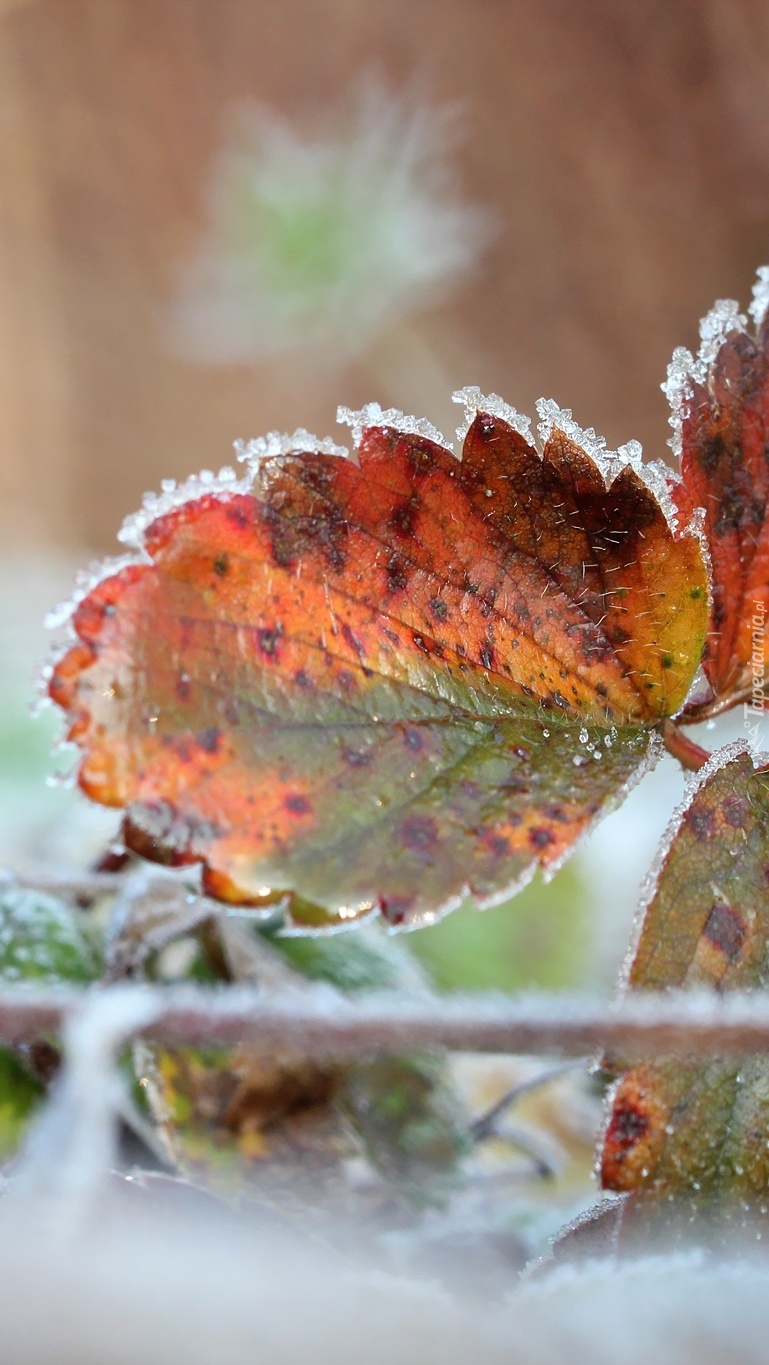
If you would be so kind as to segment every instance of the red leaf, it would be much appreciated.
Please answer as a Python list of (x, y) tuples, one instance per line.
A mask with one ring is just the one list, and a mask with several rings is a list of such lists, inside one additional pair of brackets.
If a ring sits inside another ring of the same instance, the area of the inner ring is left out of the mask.
[(687, 513), (696, 507), (704, 509), (704, 527), (712, 563), (712, 614), (703, 664), (713, 697), (689, 709), (692, 718), (718, 708), (713, 702), (735, 700), (761, 687), (767, 656), (765, 623), (769, 602), (769, 325), (766, 315), (766, 275), (762, 273), (751, 309), (757, 326), (751, 331), (733, 303), (718, 303), (701, 325), (703, 343), (696, 361), (686, 350), (675, 353), (667, 387), (673, 407), (676, 444), (680, 446), (682, 482), (676, 499)]
[(79, 783), (97, 801), (127, 808), (125, 838), (136, 852), (167, 863), (204, 862), (206, 889), (225, 899), (259, 905), (288, 897), (295, 922), (318, 925), (349, 921), (379, 908), (392, 923), (410, 923), (456, 904), (470, 890), (482, 901), (498, 900), (542, 866), (556, 863), (609, 799), (615, 799), (644, 763), (652, 725), (681, 707), (700, 656), (707, 614), (704, 568), (697, 538), (671, 529), (644, 472), (630, 456), (609, 458), (564, 415), (547, 406), (543, 457), (522, 433), (522, 420), (497, 400), (488, 400), (469, 425), (461, 463), (415, 424), (378, 411), (362, 415), (356, 461), (309, 437), (255, 443), (249, 479), (207, 490), (196, 483), (138, 527), (143, 559), (105, 578), (80, 602), (73, 619), (78, 641), (55, 668), (50, 695), (71, 713), (71, 736), (84, 750)]

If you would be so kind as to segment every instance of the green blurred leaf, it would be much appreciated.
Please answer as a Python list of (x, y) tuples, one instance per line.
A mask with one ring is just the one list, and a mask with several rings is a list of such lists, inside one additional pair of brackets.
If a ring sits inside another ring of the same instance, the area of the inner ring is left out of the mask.
[(282, 936), (273, 932), (265, 935), (271, 944), (300, 975), (308, 979), (327, 982), (347, 994), (365, 990), (383, 990), (423, 984), (422, 973), (402, 940), (396, 941), (375, 925), (362, 927), (354, 934), (325, 937)]
[(6, 982), (39, 980), (87, 983), (96, 978), (99, 972), (98, 957), (93, 944), (79, 922), (76, 911), (64, 901), (36, 890), (15, 886), (0, 887), (0, 979)]
[(581, 984), (589, 947), (591, 903), (576, 860), (566, 865), (548, 884), (538, 874), (530, 885), (517, 895), (514, 908), (508, 901), (482, 912), (470, 904), (428, 928), (416, 930), (409, 935), (409, 946), (440, 990), (469, 990), (498, 989), (508, 991), (534, 986), (559, 990)]
[(451, 1085), (443, 1058), (429, 1053), (406, 1056), (377, 1058), (350, 1068), (339, 1102), (362, 1142), (368, 1159), (380, 1175), (416, 1204), (441, 1204), (459, 1182), (459, 1162), (471, 1147), (467, 1118)]
[(43, 1087), (32, 1078), (9, 1051), (0, 1048), (0, 1161), (4, 1161), (17, 1149), (30, 1116), (44, 1094)]

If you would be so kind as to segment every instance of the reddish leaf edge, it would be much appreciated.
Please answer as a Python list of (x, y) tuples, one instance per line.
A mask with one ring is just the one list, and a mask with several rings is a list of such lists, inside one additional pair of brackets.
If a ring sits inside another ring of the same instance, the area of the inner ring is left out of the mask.
[[(676, 347), (661, 386), (670, 406), (669, 424), (673, 431), (668, 442), (679, 468), (683, 449), (683, 429), (694, 394), (694, 384), (707, 387), (710, 373), (722, 348), (735, 333), (746, 332), (751, 320), (756, 334), (764, 322), (769, 311), (769, 265), (762, 265), (757, 269), (747, 313), (741, 312), (739, 301), (732, 299), (718, 299), (699, 322), (700, 343), (696, 354), (685, 347)], [(704, 676), (697, 679), (684, 706), (676, 718), (679, 725), (698, 724), (717, 717), (749, 701), (754, 687), (742, 688), (728, 694), (716, 695)], [(712, 584), (712, 564), (707, 537), (701, 523), (700, 538), (708, 574), (709, 591)], [(675, 474), (676, 483), (681, 483), (680, 475)], [(769, 685), (769, 679), (764, 679), (764, 689)]]

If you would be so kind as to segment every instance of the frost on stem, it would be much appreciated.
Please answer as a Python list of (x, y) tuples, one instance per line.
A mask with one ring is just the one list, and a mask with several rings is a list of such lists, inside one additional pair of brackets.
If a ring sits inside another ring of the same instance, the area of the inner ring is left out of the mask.
[(13, 1179), (12, 1194), (37, 1200), (44, 1215), (58, 1231), (72, 1230), (88, 1217), (114, 1165), (117, 1114), (124, 1097), (124, 1083), (117, 1070), (116, 1055), (120, 1045), (159, 1016), (163, 1008), (160, 998), (151, 990), (133, 986), (83, 993), (77, 1008), (67, 1012), (63, 1020), (64, 1069), (55, 1084), (49, 1100), (27, 1138)]

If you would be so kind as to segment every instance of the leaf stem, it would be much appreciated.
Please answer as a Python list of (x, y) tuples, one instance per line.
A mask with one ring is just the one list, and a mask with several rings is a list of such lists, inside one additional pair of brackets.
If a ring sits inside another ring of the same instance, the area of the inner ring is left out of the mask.
[(665, 746), (669, 753), (676, 758), (684, 769), (695, 772), (699, 771), (711, 758), (711, 753), (694, 742), (681, 730), (675, 721), (668, 719), (661, 723), (659, 730)]

